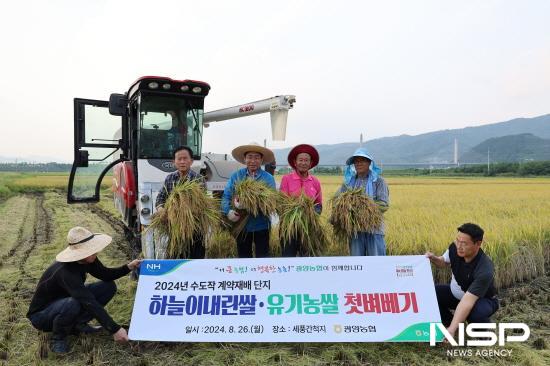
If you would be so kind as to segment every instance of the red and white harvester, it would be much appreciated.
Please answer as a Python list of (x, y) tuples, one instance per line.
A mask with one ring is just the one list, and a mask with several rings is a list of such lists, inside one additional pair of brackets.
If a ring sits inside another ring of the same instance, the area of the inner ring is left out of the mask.
[(186, 145), (192, 149), (195, 161), (192, 168), (205, 177), (207, 189), (215, 194), (221, 194), (231, 173), (241, 165), (227, 158), (227, 154), (202, 154), (203, 129), (213, 122), (270, 112), (273, 140), (285, 140), (288, 110), (292, 108), (296, 100), (294, 95), (282, 95), (237, 106), (204, 113), (204, 100), (210, 89), (209, 83), (191, 80), (174, 80), (166, 77), (144, 76), (134, 82), (126, 94), (111, 94), (108, 101), (74, 98), (74, 160), (68, 186), (68, 203), (99, 202), (101, 183), (106, 174), (113, 168), (113, 185), (114, 203), (121, 215), (126, 228), (126, 234), (136, 252), (142, 248), (146, 258), (154, 258), (154, 244), (151, 231), (145, 231), (155, 210), (154, 203), (167, 174), (175, 170), (172, 153), (177, 146)]

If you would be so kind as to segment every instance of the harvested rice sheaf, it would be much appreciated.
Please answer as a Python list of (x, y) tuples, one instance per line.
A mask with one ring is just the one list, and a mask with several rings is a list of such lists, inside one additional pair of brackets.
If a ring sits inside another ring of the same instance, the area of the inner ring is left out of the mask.
[(206, 248), (206, 258), (237, 258), (237, 247), (235, 239), (231, 234), (231, 233), (225, 230), (220, 230), (214, 233), (209, 239)]
[(240, 209), (247, 211), (251, 216), (255, 217), (259, 215), (269, 216), (276, 212), (278, 193), (272, 188), (266, 185), (264, 182), (252, 179), (245, 179), (235, 183), (235, 196), (238, 197), (240, 205)]
[(232, 206), (234, 210), (238, 212), (241, 218), (237, 223), (231, 223), (231, 232), (236, 237), (243, 231), (249, 218), (261, 215), (270, 216), (277, 211), (279, 195), (276, 190), (268, 186), (263, 182), (252, 179), (243, 179), (235, 184), (234, 198), (238, 198), (239, 202), (239, 208), (237, 209)]
[(369, 197), (365, 194), (363, 189), (360, 188), (348, 190), (333, 197), (330, 201), (332, 207), (330, 221), (333, 224), (335, 236), (340, 240), (347, 241), (359, 232), (371, 232), (379, 228), (383, 221), (382, 211), (378, 205)]
[(167, 258), (189, 258), (191, 251), (191, 246), (196, 238), (203, 236), (218, 229), (221, 222), (221, 214), (219, 208), (219, 200), (212, 197), (208, 196), (199, 181), (195, 180), (185, 180), (176, 185), (167, 199), (163, 210), (158, 211), (153, 217), (149, 229), (155, 230), (155, 235), (165, 235), (168, 239)]
[(279, 209), (279, 238), (283, 244), (288, 242), (293, 239), (297, 239), (300, 243), (299, 251), (301, 256), (320, 256), (325, 251), (328, 242), (326, 234), (321, 223), (321, 217), (315, 211), (315, 200), (303, 194), (295, 197), (291, 197), (285, 194), (281, 194)]

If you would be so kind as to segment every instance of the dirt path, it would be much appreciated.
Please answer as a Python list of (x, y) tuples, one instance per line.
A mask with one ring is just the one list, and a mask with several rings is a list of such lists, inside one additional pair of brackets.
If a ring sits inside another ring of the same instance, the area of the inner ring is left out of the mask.
[(52, 223), (52, 218), (50, 212), (44, 208), (44, 195), (42, 194), (37, 196), (34, 203), (34, 209), (33, 228), (31, 234), (23, 240), (22, 244), (18, 247), (20, 254), (13, 257), (18, 257), (18, 267), (20, 276), (13, 289), (19, 298), (27, 300), (33, 295), (28, 290), (24, 290), (23, 285), (33, 279), (28, 274), (25, 266), (28, 259), (32, 252), (36, 247), (38, 245), (49, 243), (51, 239), (53, 230)]
[[(33, 199), (27, 196), (23, 196), (21, 197), (13, 198), (5, 202), (2, 209), (2, 216), (6, 218), (6, 221), (0, 231), (6, 243), (6, 245), (0, 258), (0, 264), (3, 264), (8, 258), (13, 257), (19, 247), (23, 241), (24, 232), (26, 227), (25, 223), (25, 219), (31, 215), (33, 207), (32, 205)], [(10, 249), (7, 249), (8, 244)]]
[[(57, 253), (65, 244), (65, 238), (68, 228), (78, 225), (87, 226), (94, 230), (105, 232), (113, 237), (113, 242), (102, 256), (108, 261), (118, 262), (131, 258), (131, 250), (124, 235), (124, 227), (121, 222), (96, 205), (66, 205), (62, 196), (55, 193), (50, 194), (22, 195), (0, 205), (0, 211), (9, 218), (9, 223), (4, 221), (0, 227), (0, 235), (4, 235), (6, 240), (0, 248), (0, 296), (3, 300), (0, 312), (0, 365), (4, 359), (10, 361), (28, 352), (21, 340), (30, 337), (37, 337), (32, 343), (37, 344), (32, 352), (32, 356), (35, 361), (47, 357), (48, 353), (44, 336), (33, 330), (25, 316), (37, 282), (43, 271)], [(45, 249), (38, 250), (43, 244)]]
[(12, 273), (6, 287), (2, 289), (2, 296), (5, 300), (6, 308), (2, 311), (3, 335), (3, 349), (0, 349), (0, 359), (8, 359), (8, 352), (18, 348), (19, 346), (14, 338), (14, 333), (18, 330), (20, 322), (25, 322), (25, 315), (28, 303), (32, 296), (34, 279), (28, 273), (26, 263), (37, 246), (49, 243), (52, 236), (52, 220), (50, 211), (44, 207), (44, 195), (28, 195), (28, 203), (23, 211), (22, 219), (17, 223), (14, 217), (14, 225), (19, 225), (16, 238), (8, 252), (2, 256), (3, 270)]
[(29, 279), (25, 265), (29, 257), (37, 245), (49, 243), (52, 235), (52, 221), (51, 214), (44, 206), (44, 195), (40, 194), (38, 195), (29, 195), (26, 207), (21, 211), (25, 211), (19, 223), (15, 217), (13, 221), (15, 225), (19, 225), (17, 231), (17, 235), (10, 248), (1, 258), (2, 264), (8, 266), (14, 266), (17, 270), (17, 280), (10, 290), (12, 296), (20, 296), (19, 290), (22, 283)]

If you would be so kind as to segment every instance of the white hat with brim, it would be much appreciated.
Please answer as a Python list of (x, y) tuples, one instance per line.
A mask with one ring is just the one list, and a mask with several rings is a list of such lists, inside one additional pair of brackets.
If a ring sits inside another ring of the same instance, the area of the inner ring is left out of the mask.
[(350, 165), (354, 163), (354, 158), (357, 157), (362, 157), (367, 159), (371, 161), (371, 162), (374, 161), (374, 160), (371, 155), (367, 152), (367, 150), (363, 148), (360, 148), (356, 150), (353, 155), (346, 160), (346, 165)]
[(243, 164), (245, 164), (245, 154), (251, 152), (258, 153), (262, 155), (262, 159), (264, 164), (271, 163), (275, 161), (274, 155), (272, 151), (256, 143), (251, 143), (246, 145), (242, 145), (237, 147), (232, 151), (232, 155), (234, 159)]
[(97, 253), (104, 249), (104, 248), (111, 243), (112, 239), (109, 235), (98, 233), (93, 233), (82, 227), (74, 227), (69, 232), (67, 236), (68, 247), (63, 250), (56, 257), (57, 262), (73, 262), (78, 261)]

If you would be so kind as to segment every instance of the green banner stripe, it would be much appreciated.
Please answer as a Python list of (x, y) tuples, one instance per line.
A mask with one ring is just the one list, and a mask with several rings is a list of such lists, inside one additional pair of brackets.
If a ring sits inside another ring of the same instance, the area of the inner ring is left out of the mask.
[(181, 260), (183, 261), (169, 271), (164, 274), (168, 274), (173, 272), (176, 271), (179, 267), (188, 262), (190, 261), (188, 260)]
[[(423, 322), (414, 324), (408, 327), (399, 334), (393, 338), (386, 340), (389, 342), (430, 342), (430, 322)], [(443, 333), (436, 327), (436, 337), (435, 337), (438, 342), (443, 340)]]

